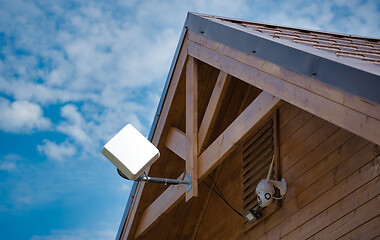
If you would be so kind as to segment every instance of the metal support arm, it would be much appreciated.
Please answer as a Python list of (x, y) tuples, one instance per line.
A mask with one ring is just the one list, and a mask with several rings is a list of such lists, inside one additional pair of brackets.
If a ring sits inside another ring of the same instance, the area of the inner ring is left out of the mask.
[(137, 178), (136, 181), (142, 181), (149, 182), (160, 183), (176, 185), (177, 184), (182, 184), (191, 185), (191, 179), (182, 180), (176, 179), (159, 178), (153, 177), (143, 176), (141, 176)]
[[(191, 175), (187, 176), (186, 180), (182, 179), (177, 179), (159, 178), (154, 177), (142, 176), (138, 177), (135, 181), (141, 181), (157, 183), (169, 184), (171, 185), (186, 184), (187, 186), (186, 191), (188, 191), (191, 189), (192, 185), (192, 175), (190, 174)], [(125, 179), (130, 180), (118, 169), (117, 170), (118, 174)], [(185, 171), (184, 175), (186, 173)]]

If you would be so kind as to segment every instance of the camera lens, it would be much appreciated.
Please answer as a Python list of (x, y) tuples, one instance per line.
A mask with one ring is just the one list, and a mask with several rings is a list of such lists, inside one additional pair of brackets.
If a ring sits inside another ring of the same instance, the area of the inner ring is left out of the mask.
[(265, 193), (265, 196), (264, 194), (265, 199), (269, 200), (270, 198), (271, 200), (271, 194), (269, 193)]

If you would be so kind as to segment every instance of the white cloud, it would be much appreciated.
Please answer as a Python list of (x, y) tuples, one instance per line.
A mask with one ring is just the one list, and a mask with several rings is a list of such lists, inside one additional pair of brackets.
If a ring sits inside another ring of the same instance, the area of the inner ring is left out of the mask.
[[(14, 30), (8, 34), (16, 35), (14, 44), (18, 45), (28, 53), (27, 55), (19, 55), (12, 53), (12, 45), (7, 48), (3, 73), (10, 72), (17, 72), (17, 77), (4, 74), (0, 90), (19, 99), (38, 102), (45, 104), (89, 100), (94, 101), (101, 105), (103, 101), (99, 101), (93, 91), (102, 94), (105, 84), (116, 96), (132, 87), (142, 87), (158, 80), (162, 80), (168, 69), (179, 33), (170, 29), (165, 29), (154, 34), (137, 25), (133, 22), (114, 18), (113, 13), (116, 9), (109, 10), (108, 3), (88, 4), (82, 3), (79, 8), (66, 11), (66, 18), (55, 18), (60, 27), (57, 32), (53, 25), (47, 23), (44, 10), (51, 10), (52, 6), (41, 4), (32, 8), (41, 10), (29, 15), (25, 12), (29, 22), (19, 21), (9, 18), (4, 19), (4, 24), (7, 23), (7, 29)], [(28, 30), (29, 41), (21, 42), (20, 37), (26, 35), (18, 28), (22, 26)], [(124, 14), (126, 18), (130, 14)], [(39, 66), (43, 64), (43, 69)]]
[[(107, 222), (119, 214), (121, 218), (122, 213), (106, 207), (109, 203), (114, 207), (121, 208), (125, 206), (125, 199), (128, 193), (122, 190), (121, 185), (125, 183), (125, 180), (119, 177), (111, 163), (103, 159), (99, 150), (96, 156), (90, 161), (84, 161), (75, 155), (70, 158), (75, 156), (75, 160), (67, 161), (70, 154), (57, 148), (66, 148), (70, 145), (63, 143), (51, 143), (45, 141), (46, 145), (39, 147), (42, 151), (49, 147), (53, 157), (47, 156), (53, 161), (41, 161), (41, 159), (32, 159), (12, 160), (6, 156), (2, 157), (1, 162), (12, 162), (16, 164), (16, 169), (8, 171), (7, 175), (3, 175), (2, 181), (0, 181), (0, 191), (2, 198), (0, 205), (0, 210), (18, 212), (33, 209), (43, 209), (46, 204), (54, 204), (60, 201), (61, 207), (65, 207), (69, 206), (79, 212), (73, 212), (73, 214), (80, 215), (81, 210), (88, 211), (88, 208), (80, 209), (80, 205), (86, 205), (89, 201), (96, 202), (101, 205), (99, 211), (112, 212), (107, 218)], [(86, 216), (78, 216), (81, 219), (87, 219)], [(108, 196), (113, 196), (114, 199), (110, 200)]]
[(43, 112), (40, 106), (36, 104), (30, 102), (24, 101), (15, 101), (11, 103), (9, 100), (0, 97), (0, 111), (2, 116), (0, 119), (0, 128), (2, 131), (16, 133), (29, 133), (35, 130), (44, 130), (49, 128), (51, 124), (50, 120), (43, 116)]
[(6, 161), (18, 162), (24, 159), (23, 158), (23, 157), (17, 154), (9, 154), (5, 155), (1, 158)]
[(24, 159), (20, 156), (16, 154), (8, 154), (4, 156), (3, 156), (1, 160), (0, 161), (0, 170), (6, 171), (10, 171), (9, 172), (17, 170), (19, 160), (20, 161)]
[(68, 104), (61, 108), (61, 116), (67, 121), (64, 121), (58, 125), (57, 130), (69, 136), (79, 143), (84, 144), (88, 143), (92, 140), (91, 139), (86, 133), (84, 129), (86, 124), (86, 122), (78, 111), (77, 107), (71, 104)]
[[(153, 18), (140, 17), (137, 19), (124, 4), (117, 6), (104, 2), (79, 3), (75, 8), (66, 9), (63, 2), (50, 3), (44, 2), (38, 4), (28, 3), (32, 11), (29, 15), (27, 8), (21, 7), (24, 16), (12, 18), (9, 14), (1, 18), (5, 21), (0, 22), (0, 29), (5, 29), (5, 38), (13, 37), (14, 42), (5, 48), (5, 59), (1, 60), (0, 79), (0, 91), (19, 101), (24, 101), (44, 106), (55, 104), (62, 105), (61, 116), (63, 120), (58, 120), (55, 130), (66, 135), (69, 141), (81, 148), (82, 157), (89, 158), (106, 140), (127, 123), (131, 123), (147, 135), (158, 101), (156, 96), (160, 94), (178, 39), (183, 24), (166, 14), (167, 21), (162, 19), (154, 20), (154, 26), (147, 22)], [(16, 9), (22, 4), (21, 0), (10, 5), (12, 15), (18, 15)], [(163, 9), (168, 13), (175, 2), (163, 6), (153, 4), (157, 9)], [(184, 21), (186, 14), (185, 7), (181, 7), (181, 12), (175, 13)], [(136, 11), (143, 11), (146, 5), (136, 1)], [(16, 54), (14, 49), (22, 49), (26, 54)], [(168, 26), (161, 25), (164, 21)], [(43, 153), (48, 153), (47, 149)]]
[(257, 8), (252, 9), (258, 21), (265, 22), (287, 26), (303, 28), (356, 35), (380, 37), (380, 16), (379, 12), (380, 6), (379, 2), (374, 0), (362, 1), (352, 0), (348, 1), (336, 0), (326, 0), (315, 2), (307, 2), (300, 0), (295, 0), (291, 1), (267, 1), (263, 4), (256, 0), (256, 4)]
[(124, 183), (122, 184), (120, 189), (123, 191), (129, 192), (131, 189), (131, 185), (129, 184)]
[(72, 157), (75, 153), (76, 155), (76, 148), (72, 145), (67, 142), (65, 142), (58, 144), (45, 139), (43, 145), (38, 145), (37, 148), (40, 153), (43, 153), (50, 159), (61, 162), (67, 160), (65, 159)]
[(13, 162), (4, 162), (0, 161), (0, 170), (11, 171), (12, 171), (16, 169), (16, 164)]

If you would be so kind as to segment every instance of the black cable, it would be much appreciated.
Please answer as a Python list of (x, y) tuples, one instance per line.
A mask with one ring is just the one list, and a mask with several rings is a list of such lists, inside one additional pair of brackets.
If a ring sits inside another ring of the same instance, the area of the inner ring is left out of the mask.
[[(232, 206), (230, 204), (224, 197), (222, 193), (221, 195), (221, 191), (220, 193), (217, 191), (206, 182), (204, 180), (203, 183), (204, 183), (213, 191), (223, 200), (226, 204), (240, 216), (244, 218), (244, 216)], [(214, 183), (215, 185), (218, 189), (220, 191), (216, 184)]]
[(225, 200), (226, 200), (224, 196), (220, 190), (215, 182), (211, 176), (210, 174), (209, 177), (217, 189), (220, 194), (223, 198)]
[[(245, 217), (232, 206), (230, 204), (226, 199), (215, 182), (211, 176), (209, 176), (211, 180), (217, 189), (218, 190), (216, 190), (206, 182), (204, 180), (203, 183), (204, 183), (213, 191), (223, 200), (226, 204), (240, 216), (244, 218)], [(118, 168), (117, 170), (118, 174), (122, 177), (128, 180), (129, 180)], [(168, 184), (173, 185), (178, 185), (176, 184), (172, 184), (168, 183)], [(144, 174), (147, 178), (145, 171)]]

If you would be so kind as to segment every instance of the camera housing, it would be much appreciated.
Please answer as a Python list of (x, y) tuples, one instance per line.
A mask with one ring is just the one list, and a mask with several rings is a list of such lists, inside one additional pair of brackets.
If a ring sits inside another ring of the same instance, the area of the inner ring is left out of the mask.
[[(270, 205), (273, 201), (273, 199), (280, 199), (286, 194), (287, 188), (286, 180), (282, 177), (281, 181), (264, 179), (260, 181), (256, 189), (257, 198), (259, 206), (262, 207), (266, 207)], [(274, 197), (275, 191), (275, 187), (279, 189), (281, 197), (279, 198)]]

